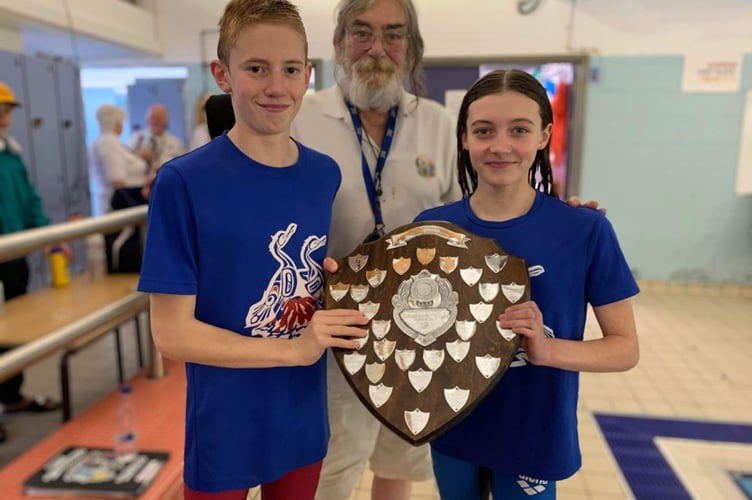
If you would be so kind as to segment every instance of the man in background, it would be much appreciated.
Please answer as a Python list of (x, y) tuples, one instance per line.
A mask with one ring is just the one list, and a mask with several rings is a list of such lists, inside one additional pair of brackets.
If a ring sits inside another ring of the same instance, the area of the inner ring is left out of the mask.
[(152, 175), (166, 162), (185, 153), (186, 149), (180, 139), (167, 131), (169, 123), (169, 112), (162, 104), (153, 104), (147, 111), (146, 117), (148, 129), (136, 132), (130, 137), (129, 146), (150, 165), (148, 173)]

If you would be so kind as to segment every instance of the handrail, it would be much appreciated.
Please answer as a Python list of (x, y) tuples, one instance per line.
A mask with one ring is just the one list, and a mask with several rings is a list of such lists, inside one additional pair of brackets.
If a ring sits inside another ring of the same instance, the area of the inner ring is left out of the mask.
[(127, 296), (59, 328), (52, 331), (37, 339), (16, 347), (0, 356), (0, 381), (9, 378), (40, 359), (52, 354), (101, 325), (139, 307), (148, 308), (148, 294), (135, 291)]
[(66, 222), (51, 225), (12, 233), (0, 236), (0, 262), (27, 255), (31, 252), (52, 244), (75, 239), (95, 233), (102, 233), (119, 229), (128, 225), (141, 225), (146, 223), (147, 205), (113, 211), (104, 215)]

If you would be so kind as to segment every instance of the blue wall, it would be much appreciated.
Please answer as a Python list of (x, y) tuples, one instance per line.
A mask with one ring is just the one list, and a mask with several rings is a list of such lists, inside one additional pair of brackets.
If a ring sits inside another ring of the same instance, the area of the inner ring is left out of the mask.
[(683, 57), (599, 57), (590, 62), (599, 77), (588, 84), (583, 167), (580, 194), (587, 199), (597, 199), (607, 208), (628, 259), (639, 278), (659, 281), (752, 283), (752, 197), (735, 195), (735, 179), (746, 90), (752, 88), (752, 54), (744, 58), (741, 90), (735, 93), (689, 94), (681, 92)]

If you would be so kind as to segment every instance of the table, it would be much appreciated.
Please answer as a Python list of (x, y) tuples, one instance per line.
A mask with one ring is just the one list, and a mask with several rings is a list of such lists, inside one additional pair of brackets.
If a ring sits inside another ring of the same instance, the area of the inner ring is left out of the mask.
[[(68, 362), (71, 355), (88, 345), (106, 332), (114, 331), (119, 381), (124, 379), (119, 326), (130, 319), (136, 319), (136, 332), (139, 366), (143, 367), (143, 352), (138, 314), (148, 309), (148, 295), (136, 291), (139, 274), (112, 274), (95, 281), (85, 274), (73, 278), (68, 286), (60, 288), (45, 288), (13, 299), (6, 303), (4, 312), (0, 317), (0, 347), (13, 348), (42, 339), (46, 336), (116, 302), (130, 297), (134, 299), (127, 308), (113, 316), (91, 322), (80, 335), (63, 344), (64, 351), (60, 365), (63, 421), (71, 419), (71, 395)], [(49, 355), (55, 349), (46, 349), (39, 357)]]

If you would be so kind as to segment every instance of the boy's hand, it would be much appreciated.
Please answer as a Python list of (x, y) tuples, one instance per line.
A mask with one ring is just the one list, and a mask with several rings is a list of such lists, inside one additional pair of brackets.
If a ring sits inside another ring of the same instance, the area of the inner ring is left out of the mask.
[(327, 272), (332, 273), (336, 273), (338, 269), (338, 264), (336, 260), (330, 257), (325, 257), (325, 258), (323, 262), (323, 267)]
[(585, 203), (581, 203), (581, 202), (578, 196), (574, 195), (575, 196), (571, 196), (566, 200), (567, 204), (575, 208), (582, 207), (593, 209), (596, 209), (600, 211), (605, 214), (607, 213), (607, 209), (599, 206), (598, 202), (594, 200), (589, 201)]
[(330, 347), (335, 347), (347, 349), (358, 349), (359, 343), (349, 338), (361, 338), (366, 336), (367, 330), (357, 326), (365, 326), (368, 322), (367, 317), (360, 311), (349, 309), (334, 309), (332, 310), (320, 310), (316, 311), (307, 326), (301, 332), (300, 336), (295, 339), (297, 364), (305, 366), (310, 365), (319, 360), (326, 349)]

